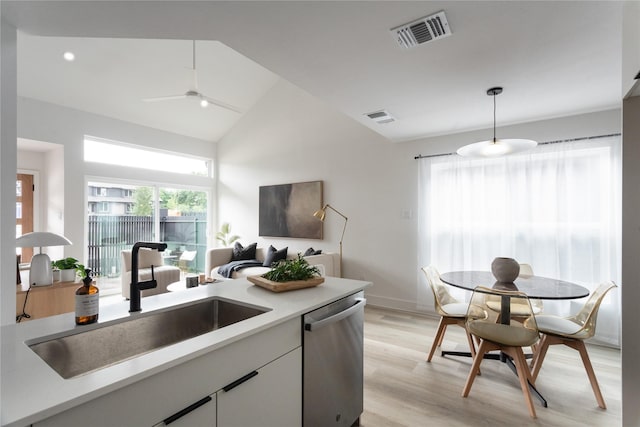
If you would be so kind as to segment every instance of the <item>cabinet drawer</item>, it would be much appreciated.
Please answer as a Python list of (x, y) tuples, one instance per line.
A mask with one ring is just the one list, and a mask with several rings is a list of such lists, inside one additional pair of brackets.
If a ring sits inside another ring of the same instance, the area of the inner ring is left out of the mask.
[(255, 371), (255, 375), (227, 391), (221, 390), (217, 392), (218, 408), (218, 427), (245, 427), (249, 426), (272, 427), (299, 427), (302, 423), (302, 348), (298, 348)]

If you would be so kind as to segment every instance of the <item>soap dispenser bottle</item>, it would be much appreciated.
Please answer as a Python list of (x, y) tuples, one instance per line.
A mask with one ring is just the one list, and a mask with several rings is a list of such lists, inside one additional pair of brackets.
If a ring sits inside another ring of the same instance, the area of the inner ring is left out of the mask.
[(91, 269), (85, 269), (85, 276), (83, 279), (83, 285), (76, 290), (75, 295), (75, 321), (77, 325), (84, 325), (93, 323), (98, 320), (99, 302), (99, 290), (93, 283), (93, 281), (90, 275)]

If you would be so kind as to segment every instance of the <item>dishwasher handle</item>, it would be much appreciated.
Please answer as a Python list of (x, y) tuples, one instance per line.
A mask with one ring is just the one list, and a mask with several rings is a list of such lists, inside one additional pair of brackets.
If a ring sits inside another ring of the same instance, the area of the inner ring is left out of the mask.
[(355, 304), (348, 308), (324, 319), (316, 321), (309, 322), (305, 322), (304, 329), (310, 332), (321, 328), (337, 322), (350, 316), (357, 311), (362, 309), (366, 303), (366, 298), (357, 298)]

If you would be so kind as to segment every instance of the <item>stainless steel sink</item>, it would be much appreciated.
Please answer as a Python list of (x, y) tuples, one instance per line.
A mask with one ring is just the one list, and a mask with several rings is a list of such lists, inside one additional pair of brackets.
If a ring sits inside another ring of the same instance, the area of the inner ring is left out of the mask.
[(29, 347), (61, 376), (67, 379), (120, 362), (163, 347), (180, 342), (264, 313), (271, 309), (215, 297), (187, 304), (147, 313), (143, 313), (113, 324), (108, 324), (92, 329), (64, 336), (27, 343)]

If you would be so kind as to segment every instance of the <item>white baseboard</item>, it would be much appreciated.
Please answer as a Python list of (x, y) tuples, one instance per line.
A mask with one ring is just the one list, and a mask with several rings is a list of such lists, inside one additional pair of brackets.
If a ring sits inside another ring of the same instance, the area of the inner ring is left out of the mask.
[(365, 296), (367, 300), (367, 305), (396, 310), (427, 315), (436, 315), (432, 306), (428, 307), (424, 307), (420, 306), (414, 301), (400, 299), (382, 296), (368, 294), (365, 289)]

